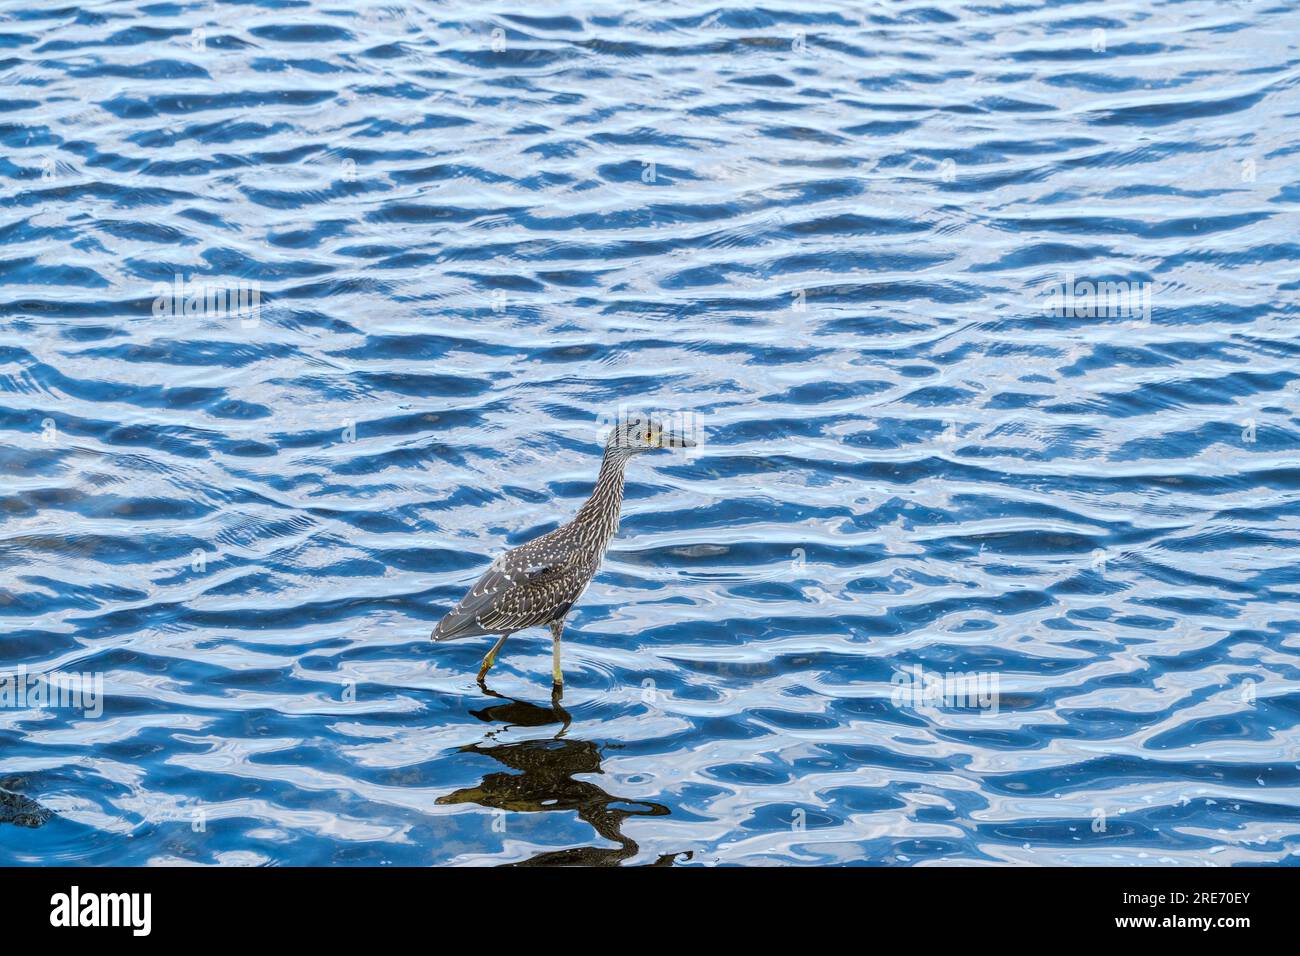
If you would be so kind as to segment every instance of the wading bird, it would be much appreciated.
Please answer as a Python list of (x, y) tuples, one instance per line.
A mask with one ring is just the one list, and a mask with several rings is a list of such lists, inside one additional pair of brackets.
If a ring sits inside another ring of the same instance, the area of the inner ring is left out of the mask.
[(454, 609), (441, 619), (431, 636), (435, 642), (482, 635), (500, 635), (482, 662), (477, 679), (482, 686), (509, 635), (528, 627), (549, 625), (553, 638), (553, 697), (562, 696), (561, 639), (565, 616), (592, 580), (618, 524), (623, 495), (625, 465), (636, 454), (660, 449), (692, 447), (697, 443), (683, 435), (671, 434), (650, 418), (639, 417), (622, 420), (610, 432), (595, 489), (571, 522), (500, 555)]

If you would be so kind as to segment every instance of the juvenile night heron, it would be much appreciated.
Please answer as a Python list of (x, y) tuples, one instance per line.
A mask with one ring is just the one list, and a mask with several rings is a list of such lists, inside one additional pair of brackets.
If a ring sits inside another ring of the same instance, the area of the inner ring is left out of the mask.
[(662, 449), (691, 447), (697, 444), (685, 436), (666, 432), (659, 423), (643, 416), (622, 421), (610, 431), (595, 489), (572, 521), (500, 555), (454, 609), (439, 622), (431, 636), (435, 642), (482, 635), (501, 635), (483, 660), (477, 679), (482, 686), (509, 635), (528, 627), (549, 625), (553, 638), (553, 696), (562, 695), (561, 640), (565, 616), (590, 583), (618, 526), (624, 486), (624, 470), (628, 461), (639, 453)]

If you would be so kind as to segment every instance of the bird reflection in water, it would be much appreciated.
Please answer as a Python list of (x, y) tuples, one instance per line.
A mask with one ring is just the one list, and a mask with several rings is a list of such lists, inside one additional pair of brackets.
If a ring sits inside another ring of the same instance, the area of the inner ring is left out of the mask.
[[(549, 709), (487, 691), (504, 702), (471, 713), (482, 721), (510, 726), (536, 727), (559, 723), (561, 728), (554, 738), (508, 743), (477, 743), (460, 748), (461, 752), (487, 756), (514, 772), (488, 772), (478, 786), (455, 791), (437, 799), (440, 804), (475, 803), (488, 808), (517, 812), (573, 811), (614, 847), (587, 846), (544, 852), (513, 866), (573, 865), (615, 867), (639, 853), (639, 845), (621, 831), (624, 820), (632, 816), (664, 816), (670, 812), (667, 806), (653, 802), (629, 800), (613, 796), (597, 785), (573, 777), (602, 773), (600, 747), (593, 741), (565, 738), (573, 718), (556, 700)], [(649, 866), (667, 866), (679, 858), (690, 859), (690, 852), (662, 855)]]

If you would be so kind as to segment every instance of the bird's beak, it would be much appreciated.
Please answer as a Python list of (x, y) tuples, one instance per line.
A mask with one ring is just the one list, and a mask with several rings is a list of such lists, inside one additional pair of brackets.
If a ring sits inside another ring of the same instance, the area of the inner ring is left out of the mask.
[(660, 435), (660, 448), (687, 448), (696, 447), (697, 443), (692, 439), (683, 435), (664, 431)]

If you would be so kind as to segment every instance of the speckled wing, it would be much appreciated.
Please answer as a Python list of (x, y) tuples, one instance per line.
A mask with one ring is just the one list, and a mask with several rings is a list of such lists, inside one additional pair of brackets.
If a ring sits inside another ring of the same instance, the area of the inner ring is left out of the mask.
[(549, 622), (563, 616), (581, 592), (585, 579), (579, 580), (570, 567), (568, 559), (541, 555), (525, 546), (498, 559), (469, 591), (457, 606), (440, 621), (432, 635), (434, 642), (488, 634), (502, 634)]

